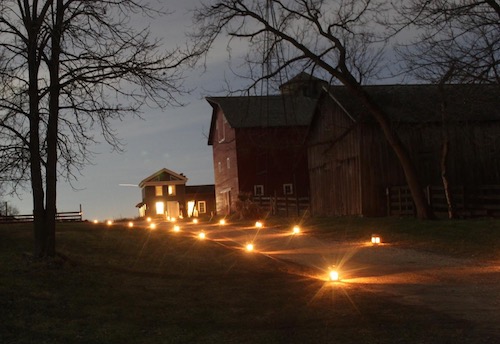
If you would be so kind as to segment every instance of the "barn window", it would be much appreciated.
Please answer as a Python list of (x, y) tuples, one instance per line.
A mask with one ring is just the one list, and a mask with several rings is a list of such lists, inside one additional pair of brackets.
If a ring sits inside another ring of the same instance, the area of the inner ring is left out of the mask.
[(293, 184), (283, 184), (283, 194), (286, 195), (292, 195), (293, 193)]
[(200, 214), (202, 213), (206, 213), (206, 202), (204, 201), (198, 201), (198, 210)]
[(161, 185), (159, 186), (155, 186), (155, 195), (158, 196), (163, 196), (163, 190)]
[(175, 189), (175, 185), (169, 185), (168, 188), (168, 194), (172, 196), (175, 195), (176, 190)]
[(254, 195), (259, 196), (263, 196), (264, 194), (264, 186), (262, 185), (254, 185)]
[(225, 127), (226, 127), (225, 123), (227, 123), (226, 117), (222, 116), (222, 121), (221, 125), (219, 125), (219, 121), (217, 121), (217, 127), (216, 127), (218, 135), (219, 143), (224, 141), (225, 139)]

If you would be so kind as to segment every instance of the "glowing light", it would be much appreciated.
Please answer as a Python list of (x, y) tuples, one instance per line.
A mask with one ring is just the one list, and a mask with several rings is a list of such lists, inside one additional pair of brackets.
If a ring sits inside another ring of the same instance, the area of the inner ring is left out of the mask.
[(149, 222), (153, 221), (152, 220), (151, 217), (147, 217), (146, 221)]
[(191, 221), (195, 224), (198, 224), (198, 219), (193, 219), (193, 221)]
[(93, 221), (94, 224), (98, 224), (99, 222), (97, 219)]
[(176, 225), (173, 227), (173, 231), (175, 232), (179, 232), (180, 230), (180, 226)]
[(252, 243), (248, 243), (245, 248), (246, 250), (246, 251), (250, 252), (254, 250), (254, 245)]
[(128, 227), (131, 228), (134, 226), (133, 222), (128, 222)]
[(255, 227), (260, 228), (264, 227), (263, 226), (263, 223), (259, 221), (258, 220), (255, 224)]
[(330, 270), (329, 273), (329, 280), (332, 281), (339, 281), (339, 275), (338, 271), (334, 270)]
[(151, 223), (149, 227), (149, 228), (153, 230), (156, 229), (156, 224), (155, 223)]
[(298, 226), (294, 226), (292, 231), (294, 235), (295, 234), (299, 234), (300, 232), (300, 227)]
[(377, 234), (372, 234), (371, 239), (372, 244), (380, 244), (381, 242), (381, 237)]
[(109, 220), (108, 219), (106, 223), (109, 227), (110, 226), (113, 224), (113, 221)]
[(198, 236), (198, 238), (202, 240), (206, 238), (206, 234), (204, 232), (200, 232)]
[(171, 217), (170, 220), (172, 222), (176, 222), (177, 219), (175, 217)]
[(223, 219), (222, 218), (219, 222), (220, 225), (225, 225), (226, 223), (227, 222)]

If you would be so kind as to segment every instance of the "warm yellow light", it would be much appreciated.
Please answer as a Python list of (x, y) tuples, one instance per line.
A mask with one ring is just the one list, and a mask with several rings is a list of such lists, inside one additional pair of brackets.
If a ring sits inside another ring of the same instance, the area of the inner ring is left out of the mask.
[(371, 239), (372, 244), (380, 244), (381, 242), (381, 237), (377, 234), (372, 234)]
[(294, 226), (293, 229), (293, 234), (299, 234), (300, 232), (300, 227), (298, 226)]
[(151, 223), (149, 227), (151, 227), (149, 228), (153, 230), (156, 229), (156, 224), (155, 223)]
[(330, 281), (338, 281), (339, 279), (339, 275), (338, 271), (334, 270), (330, 270), (329, 273), (329, 277)]
[(219, 222), (220, 225), (225, 225), (226, 223), (227, 222), (223, 219), (222, 218)]
[(254, 245), (251, 243), (250, 243), (246, 245), (246, 249), (249, 253), (250, 252), (254, 250)]
[(206, 236), (204, 232), (200, 232), (198, 236), (200, 240), (201, 238), (202, 240), (206, 238)]
[(176, 225), (173, 227), (173, 231), (175, 232), (179, 232), (180, 230), (180, 226)]
[(93, 221), (94, 224), (98, 224), (99, 222), (97, 219)]
[(198, 219), (193, 219), (193, 223), (196, 224), (198, 224)]
[(259, 221), (258, 220), (255, 224), (255, 227), (260, 228), (264, 227), (263, 226), (263, 223)]
[(151, 217), (147, 217), (146, 221), (147, 219), (147, 222), (151, 222), (152, 218), (151, 220)]
[(112, 225), (114, 223), (110, 220), (106, 220), (108, 221), (106, 222), (108, 226)]
[(170, 220), (172, 222), (176, 222), (177, 219), (175, 217), (171, 217)]
[(133, 222), (128, 222), (128, 227), (131, 228), (134, 226)]

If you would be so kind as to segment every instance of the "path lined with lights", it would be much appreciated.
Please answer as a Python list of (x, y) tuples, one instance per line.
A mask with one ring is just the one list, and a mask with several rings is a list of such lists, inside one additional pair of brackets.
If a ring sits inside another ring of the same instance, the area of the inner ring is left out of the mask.
[[(176, 235), (186, 235), (198, 240), (211, 241), (231, 249), (238, 249), (250, 254), (262, 254), (282, 262), (289, 261), (304, 267), (308, 271), (306, 276), (322, 280), (343, 288), (362, 288), (393, 298), (402, 303), (422, 306), (473, 322), (500, 336), (500, 310), (500, 266), (496, 264), (484, 266), (472, 261), (441, 256), (409, 249), (404, 249), (385, 243), (383, 238), (375, 234), (364, 242), (324, 241), (307, 232), (307, 228), (267, 228), (263, 222), (257, 222), (254, 226), (242, 227), (225, 223), (209, 224), (201, 222), (167, 222), (157, 223), (150, 221), (142, 225), (130, 223), (129, 227), (139, 227), (170, 232)], [(296, 272), (304, 277), (304, 269)], [(295, 273), (292, 268), (288, 273)]]

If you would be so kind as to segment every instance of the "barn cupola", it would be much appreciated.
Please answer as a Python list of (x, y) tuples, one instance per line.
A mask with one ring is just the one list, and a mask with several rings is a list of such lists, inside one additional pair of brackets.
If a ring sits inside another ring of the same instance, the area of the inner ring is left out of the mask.
[(304, 72), (297, 75), (284, 84), (280, 85), (279, 89), (282, 95), (290, 95), (307, 97), (312, 98), (318, 98), (321, 93), (323, 87), (328, 85), (327, 81), (322, 80)]

